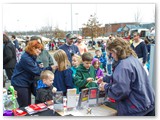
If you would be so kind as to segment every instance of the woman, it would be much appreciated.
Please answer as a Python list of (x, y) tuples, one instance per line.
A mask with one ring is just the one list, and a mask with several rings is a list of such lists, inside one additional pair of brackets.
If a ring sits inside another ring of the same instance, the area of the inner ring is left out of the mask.
[(31, 104), (31, 92), (33, 92), (34, 86), (33, 87), (34, 78), (37, 74), (39, 76), (41, 72), (42, 71), (46, 69), (51, 70), (52, 70), (53, 66), (52, 67), (44, 68), (40, 68), (37, 63), (36, 60), (37, 56), (41, 53), (41, 51), (43, 48), (42, 44), (40, 44), (37, 40), (33, 40), (28, 43), (25, 49), (25, 51), (20, 60), (18, 64), (17, 62), (11, 81), (11, 83), (14, 87), (17, 92), (18, 96), (17, 100), (19, 105), (19, 107), (23, 107), (27, 106)]
[[(54, 64), (53, 61), (52, 57), (51, 56), (48, 52), (47, 50), (43, 49), (42, 48), (41, 54), (40, 52), (39, 57), (38, 55), (36, 61), (40, 63), (40, 62), (44, 64), (43, 65), (44, 67), (48, 67)], [(40, 37), (36, 36), (32, 36), (30, 40), (30, 41), (35, 40), (39, 40), (37, 41), (43, 45), (42, 40)]]
[(107, 47), (107, 51), (110, 52), (117, 64), (116, 65), (112, 76), (105, 76), (103, 79), (101, 78), (97, 81), (101, 83), (100, 86), (100, 90), (105, 91), (108, 96), (116, 100), (117, 104), (117, 109), (118, 115), (123, 116), (142, 116), (147, 115), (152, 116), (150, 115), (155, 115), (155, 110), (154, 112), (155, 106), (155, 94), (153, 89), (151, 85), (151, 82), (148, 77), (142, 65), (137, 58), (137, 57), (134, 51), (130, 48), (130, 44), (126, 41), (120, 38), (117, 38), (113, 41), (108, 43)]

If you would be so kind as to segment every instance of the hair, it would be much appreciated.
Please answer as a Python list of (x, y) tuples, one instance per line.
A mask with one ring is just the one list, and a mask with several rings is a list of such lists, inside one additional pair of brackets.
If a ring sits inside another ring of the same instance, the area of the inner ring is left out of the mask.
[(124, 59), (130, 56), (130, 55), (134, 55), (132, 56), (137, 57), (136, 53), (134, 51), (130, 46), (130, 43), (127, 41), (121, 38), (117, 38), (113, 41), (108, 42), (106, 49), (107, 51), (111, 51), (115, 52), (118, 58), (118, 61), (120, 59)]
[(17, 37), (15, 35), (11, 35), (11, 37), (15, 39)]
[(83, 53), (82, 57), (82, 61), (92, 61), (93, 57), (93, 55), (91, 53), (87, 52), (85, 53)]
[(41, 37), (37, 36), (32, 36), (30, 39), (30, 41), (36, 40), (43, 45), (43, 49), (42, 49), (43, 51), (44, 47)]
[(31, 55), (35, 55), (35, 49), (37, 49), (37, 48), (42, 50), (43, 49), (43, 45), (36, 40), (32, 40), (34, 41), (29, 41), (25, 49), (25, 51)]
[(54, 75), (51, 71), (47, 70), (45, 70), (41, 72), (40, 77), (41, 80), (46, 79), (50, 76), (49, 75), (55, 76)]
[(82, 60), (81, 56), (80, 56), (76, 54), (75, 54), (71, 57), (76, 57), (79, 63), (83, 62), (82, 61)]
[(3, 34), (3, 43), (7, 43), (10, 39), (9, 38), (6, 34)]
[(95, 54), (97, 52), (102, 52), (99, 50), (95, 50)]
[(60, 49), (61, 50), (57, 50), (54, 54), (54, 56), (53, 54), (54, 58), (56, 61), (58, 65), (58, 70), (61, 71), (66, 70), (68, 66), (70, 66), (71, 65), (69, 61), (66, 53), (64, 52), (66, 51), (64, 51)]
[(134, 32), (133, 35), (135, 35), (139, 36), (140, 34), (138, 32)]
[(40, 40), (40, 41), (42, 45), (42, 41), (41, 37), (37, 36), (32, 36), (30, 39), (30, 41), (35, 40)]

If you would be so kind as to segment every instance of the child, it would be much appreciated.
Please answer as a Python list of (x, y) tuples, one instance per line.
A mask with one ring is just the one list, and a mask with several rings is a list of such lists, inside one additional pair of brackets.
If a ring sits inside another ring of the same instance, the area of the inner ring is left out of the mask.
[(57, 91), (63, 91), (63, 95), (66, 96), (67, 89), (71, 89), (74, 88), (73, 80), (72, 75), (72, 71), (70, 67), (69, 69), (70, 63), (66, 54), (65, 51), (64, 51), (60, 49), (61, 50), (57, 50), (54, 54), (54, 58), (58, 65), (58, 67), (55, 71), (54, 85), (57, 89)]
[[(82, 60), (82, 59), (79, 55), (75, 54), (72, 56), (72, 65), (71, 69), (73, 73), (72, 72), (72, 77), (74, 77), (76, 73), (78, 66), (81, 64)], [(79, 92), (79, 88), (76, 86), (75, 86), (77, 90), (77, 95)]]
[(82, 59), (79, 55), (75, 54), (72, 56), (72, 65), (71, 70), (73, 71), (72, 76), (74, 77), (76, 73), (76, 71), (79, 65), (81, 64), (82, 60)]
[(102, 66), (104, 70), (105, 74), (107, 71), (106, 67), (107, 65), (107, 61), (106, 52), (102, 52), (102, 56), (103, 60)]
[(104, 72), (106, 72), (106, 57), (103, 55), (102, 54), (100, 50), (96, 50), (95, 52), (96, 56), (93, 58), (98, 58), (100, 62), (101, 63), (100, 68), (104, 69)]
[(38, 103), (42, 103), (48, 101), (48, 100), (52, 100), (53, 93), (55, 93), (57, 89), (55, 87), (54, 88), (52, 84), (53, 84), (54, 75), (51, 71), (47, 70), (43, 71), (42, 71), (40, 76), (41, 80), (38, 80), (37, 83), (36, 99), (36, 104)]
[(87, 52), (83, 54), (82, 57), (82, 64), (80, 64), (80, 65), (77, 69), (77, 71), (74, 78), (74, 82), (75, 84), (80, 90), (81, 92), (81, 89), (93, 87), (98, 87), (97, 83), (93, 82), (96, 80), (95, 76), (96, 78), (96, 74), (93, 66), (91, 66), (91, 64), (93, 57), (91, 53)]
[(96, 73), (96, 79), (100, 79), (99, 78), (104, 76), (103, 73), (103, 72), (100, 68), (100, 61), (96, 58), (95, 57), (92, 61), (92, 64), (95, 69)]

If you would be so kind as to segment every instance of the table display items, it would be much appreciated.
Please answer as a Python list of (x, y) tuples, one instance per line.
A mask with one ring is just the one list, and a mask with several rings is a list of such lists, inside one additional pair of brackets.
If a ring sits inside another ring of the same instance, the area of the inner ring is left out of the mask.
[(93, 106), (97, 106), (98, 102), (98, 88), (96, 87), (94, 88), (89, 88), (89, 107)]
[(24, 116), (28, 113), (27, 112), (22, 110), (18, 108), (13, 110), (12, 111), (15, 117), (16, 116)]
[(98, 105), (100, 105), (107, 101), (107, 97), (105, 93), (105, 91), (98, 91)]
[(67, 89), (67, 108), (75, 108), (76, 106), (76, 94), (77, 90), (75, 88), (73, 89)]
[(6, 110), (11, 110), (16, 109), (17, 105), (15, 93), (14, 87), (13, 86), (9, 86), (8, 90), (4, 88), (3, 91), (3, 111)]
[(4, 110), (3, 112), (3, 116), (12, 116), (13, 114), (12, 110)]
[(54, 105), (53, 103), (53, 109), (56, 111), (63, 111), (64, 110), (63, 101), (63, 92), (62, 91), (58, 91), (54, 93), (53, 97), (53, 101)]
[(29, 113), (27, 114), (32, 114), (43, 111), (47, 110), (48, 108), (44, 103), (41, 103), (37, 104), (32, 104), (26, 107), (25, 106), (25, 110)]
[(89, 89), (87, 88), (83, 89), (82, 88), (79, 98), (78, 107), (77, 108), (79, 109), (88, 108), (88, 104), (89, 94)]

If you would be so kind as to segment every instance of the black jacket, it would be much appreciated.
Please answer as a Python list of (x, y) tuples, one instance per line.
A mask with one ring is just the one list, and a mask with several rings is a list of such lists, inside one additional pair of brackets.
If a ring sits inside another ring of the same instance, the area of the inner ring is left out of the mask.
[(4, 44), (3, 53), (3, 67), (4, 69), (9, 68), (14, 68), (16, 63), (16, 51), (15, 46), (10, 42), (12, 41), (8, 41), (8, 42)]
[(36, 97), (36, 105), (38, 103), (42, 103), (48, 101), (49, 100), (53, 100), (53, 96), (52, 98), (53, 94), (53, 91), (52, 93), (53, 86), (49, 86), (51, 87), (46, 87), (38, 89), (37, 88)]

